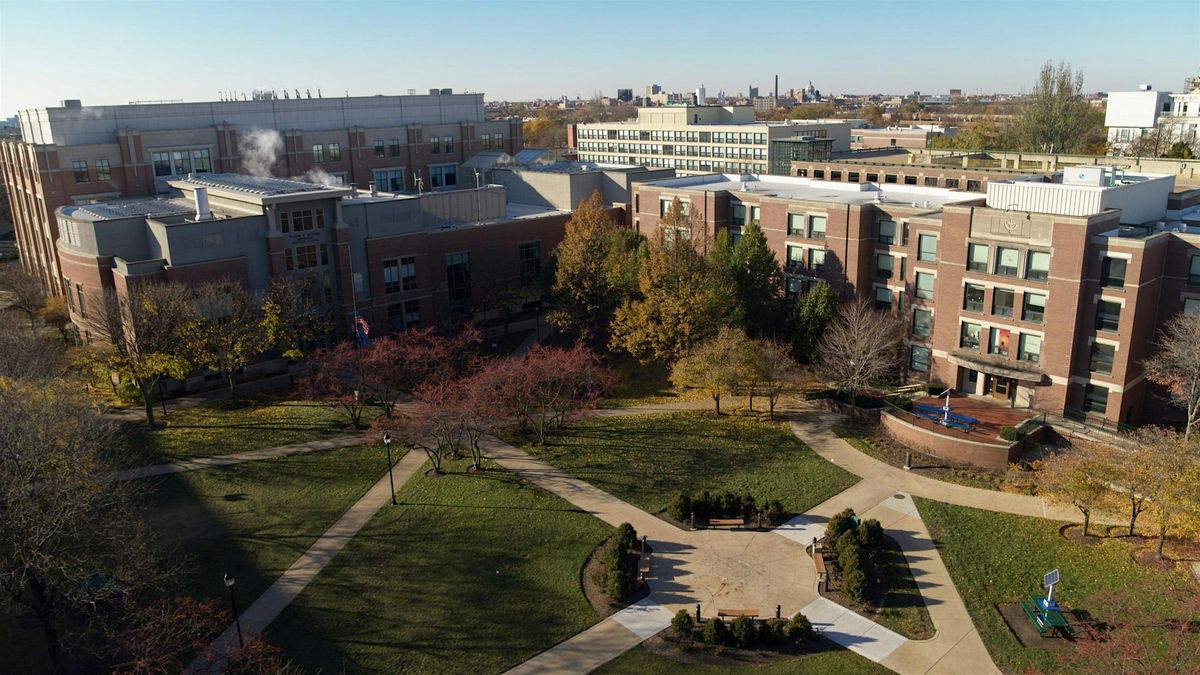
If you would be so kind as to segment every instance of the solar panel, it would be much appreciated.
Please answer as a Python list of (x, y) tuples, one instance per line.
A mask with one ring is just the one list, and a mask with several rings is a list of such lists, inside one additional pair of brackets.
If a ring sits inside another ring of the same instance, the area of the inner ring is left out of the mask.
[(1058, 583), (1060, 579), (1059, 569), (1056, 569), (1044, 575), (1044, 587), (1048, 588)]

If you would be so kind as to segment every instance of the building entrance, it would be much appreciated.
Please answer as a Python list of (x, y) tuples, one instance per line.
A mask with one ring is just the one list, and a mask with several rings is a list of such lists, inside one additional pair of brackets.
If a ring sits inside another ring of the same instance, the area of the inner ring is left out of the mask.
[(998, 376), (986, 375), (984, 393), (994, 398), (1007, 401), (1012, 400), (1015, 393), (1016, 383), (1015, 379)]

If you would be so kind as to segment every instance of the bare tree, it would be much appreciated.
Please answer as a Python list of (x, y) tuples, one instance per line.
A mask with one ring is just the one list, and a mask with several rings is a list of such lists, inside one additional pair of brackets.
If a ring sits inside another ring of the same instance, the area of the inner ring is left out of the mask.
[(31, 336), (23, 327), (14, 322), (0, 321), (0, 379), (5, 378), (24, 380), (42, 380), (62, 377), (69, 372), (71, 365), (66, 355), (67, 347), (64, 343), (41, 336)]
[[(36, 319), (39, 312), (45, 303), (46, 297), (41, 284), (38, 280), (21, 269), (19, 265), (12, 264), (0, 269), (0, 291), (7, 295), (7, 303), (9, 307), (26, 315), (29, 322), (31, 330), (36, 330)], [(4, 301), (0, 299), (0, 307)]]
[(110, 428), (76, 387), (67, 382), (20, 383), (0, 380), (0, 533), (2, 603), (27, 613), (42, 629), (50, 662), (57, 673), (68, 670), (68, 661), (75, 653), (93, 653), (101, 647), (87, 636), (107, 633), (122, 623), (134, 598), (163, 580), (133, 495), (135, 482), (115, 483), (107, 479), (109, 465), (104, 454), (112, 444)]
[(751, 356), (758, 387), (768, 397), (769, 409), (769, 417), (773, 419), (775, 407), (781, 394), (794, 383), (800, 373), (799, 364), (792, 358), (790, 346), (773, 340), (759, 340), (754, 342)]
[(1190, 441), (1193, 432), (1200, 423), (1200, 315), (1179, 314), (1167, 321), (1156, 342), (1157, 352), (1143, 364), (1148, 379), (1167, 388), (1173, 401), (1184, 408), (1186, 414), (1185, 439)]
[(875, 310), (866, 302), (860, 299), (842, 306), (837, 317), (826, 329), (818, 346), (816, 363), (818, 371), (841, 392), (849, 396), (851, 405), (850, 424), (853, 425), (854, 411), (858, 394), (873, 382), (897, 371), (899, 364), (899, 353), (903, 333), (901, 323), (890, 314)]

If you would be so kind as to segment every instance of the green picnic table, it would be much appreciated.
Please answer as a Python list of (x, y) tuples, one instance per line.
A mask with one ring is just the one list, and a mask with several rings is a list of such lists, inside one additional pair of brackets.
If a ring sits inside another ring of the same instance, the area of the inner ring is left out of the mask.
[(1048, 632), (1053, 633), (1057, 632), (1062, 633), (1065, 637), (1070, 635), (1071, 631), (1066, 620), (1061, 611), (1044, 609), (1041, 604), (1041, 598), (1034, 596), (1030, 596), (1028, 601), (1020, 600), (1020, 604), (1026, 615), (1038, 630), (1041, 635), (1045, 636)]

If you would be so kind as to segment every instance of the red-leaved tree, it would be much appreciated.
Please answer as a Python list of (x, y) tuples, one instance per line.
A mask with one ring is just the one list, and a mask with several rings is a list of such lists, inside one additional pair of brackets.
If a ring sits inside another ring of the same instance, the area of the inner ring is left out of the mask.
[(309, 359), (310, 372), (299, 381), (299, 389), (303, 398), (344, 410), (348, 415), (352, 424), (357, 427), (362, 426), (362, 418), (370, 400), (379, 388), (379, 376), (372, 350), (368, 348), (360, 349), (352, 341), (344, 341), (329, 349), (321, 349), (314, 352)]
[(461, 446), (464, 430), (462, 408), (463, 387), (460, 381), (441, 381), (435, 380), (413, 391), (413, 402), (396, 415), (379, 417), (373, 425), (378, 432), (389, 431), (397, 434), (407, 442), (410, 447), (420, 449), (426, 453), (436, 473), (442, 473), (442, 462), (446, 455), (457, 452)]
[(561, 426), (569, 417), (594, 406), (601, 396), (612, 387), (614, 380), (612, 373), (602, 365), (597, 355), (582, 344), (578, 344), (570, 350), (537, 345), (520, 358), (502, 362), (497, 367), (503, 369), (498, 375), (502, 381), (498, 394), (502, 409), (510, 416), (534, 431), (539, 443), (545, 443), (547, 430)]
[(1194, 672), (1200, 660), (1200, 596), (1191, 591), (1169, 592), (1156, 597), (1153, 611), (1147, 610), (1140, 599), (1135, 599), (1128, 589), (1122, 592), (1109, 591), (1088, 598), (1085, 605), (1093, 609), (1091, 621), (1098, 631), (1095, 639), (1079, 639), (1075, 641), (1076, 650), (1071, 656), (1072, 663), (1082, 671), (1101, 673), (1173, 673)]
[(369, 348), (371, 365), (375, 378), (373, 395), (381, 404), (386, 414), (391, 414), (395, 405), (403, 394), (410, 394), (428, 382), (454, 380), (474, 371), (478, 365), (478, 347), (481, 342), (481, 333), (471, 325), (454, 334), (446, 335), (436, 333), (430, 329), (408, 331), (376, 340)]

